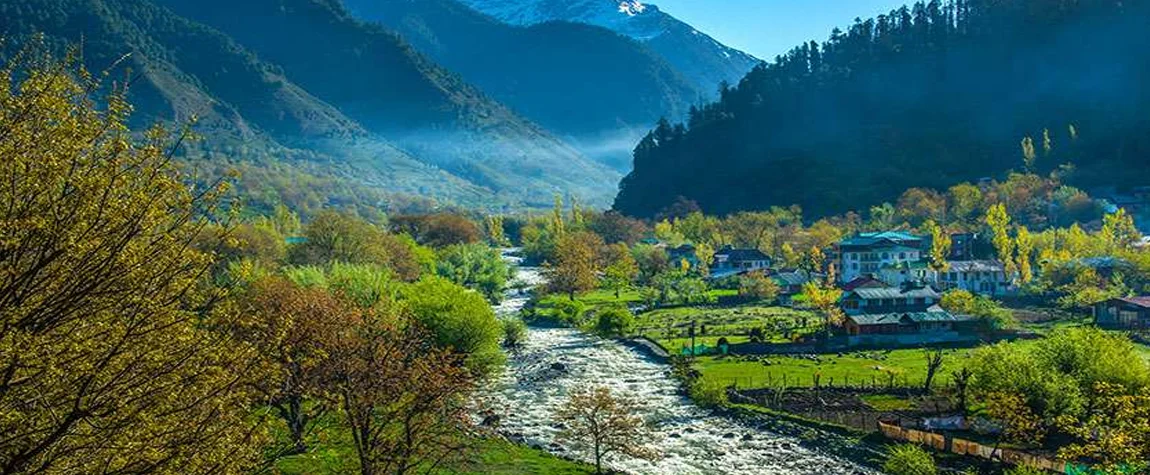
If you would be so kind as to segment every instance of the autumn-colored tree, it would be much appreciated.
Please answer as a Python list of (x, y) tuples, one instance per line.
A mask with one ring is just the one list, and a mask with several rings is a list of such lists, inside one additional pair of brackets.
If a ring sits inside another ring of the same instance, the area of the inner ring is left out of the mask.
[(897, 208), (901, 216), (913, 225), (917, 225), (928, 219), (933, 220), (944, 220), (946, 215), (946, 200), (941, 194), (934, 190), (919, 188), (912, 188), (905, 191), (900, 197), (897, 204)]
[(391, 218), (390, 225), (393, 232), (407, 234), (414, 238), (419, 244), (436, 248), (446, 247), (451, 245), (476, 243), (480, 241), (482, 233), (478, 225), (466, 217), (453, 213), (437, 213), (428, 215), (404, 215)]
[(554, 261), (546, 265), (546, 272), (549, 278), (549, 286), (555, 292), (567, 294), (572, 301), (578, 293), (594, 289), (598, 281), (597, 273), (599, 269), (599, 253), (603, 246), (602, 240), (596, 235), (586, 232), (575, 232), (566, 234), (559, 240)]
[(832, 327), (836, 325), (841, 324), (845, 317), (842, 311), (838, 306), (838, 302), (842, 295), (841, 290), (831, 286), (823, 286), (816, 282), (809, 282), (803, 285), (803, 293), (807, 298), (810, 305), (816, 309), (823, 318), (824, 322), (824, 329), (829, 332)]
[(360, 315), (357, 321), (339, 334), (324, 372), (327, 376), (326, 387), (333, 401), (337, 403), (350, 430), (362, 475), (405, 474), (430, 471), (451, 461), (465, 449), (463, 431), (467, 425), (466, 400), (474, 386), (474, 380), (458, 355), (436, 346), (417, 325), (410, 323), (398, 304), (386, 301)]
[(1033, 279), (1033, 273), (1031, 264), (1034, 245), (1033, 238), (1026, 226), (1020, 226), (1016, 232), (1015, 245), (1017, 252), (1016, 268), (1018, 269), (1019, 279), (1021, 283), (1025, 284), (1030, 283)]
[(766, 276), (760, 271), (756, 271), (748, 274), (740, 278), (738, 291), (740, 296), (766, 302), (772, 302), (777, 298), (781, 291), (780, 287), (776, 281)]
[(423, 269), (411, 244), (405, 242), (382, 229), (358, 217), (331, 211), (326, 211), (319, 214), (305, 227), (303, 243), (293, 246), (289, 253), (289, 260), (296, 265), (328, 265), (335, 262), (354, 264), (376, 264), (388, 266), (400, 280), (411, 281), (418, 279)]
[(709, 275), (710, 269), (714, 261), (716, 251), (712, 246), (706, 243), (700, 243), (695, 246), (695, 255), (697, 263), (695, 270), (697, 274), (705, 277)]
[(503, 216), (492, 215), (487, 217), (485, 223), (488, 241), (494, 246), (499, 247), (505, 247), (511, 244), (510, 240), (506, 236), (504, 220)]
[(930, 260), (930, 267), (937, 272), (944, 272), (948, 271), (950, 266), (947, 260), (951, 251), (952, 241), (950, 235), (932, 220), (928, 220), (923, 226), (931, 237)]
[(604, 272), (604, 286), (614, 291), (616, 299), (620, 298), (621, 292), (629, 287), (639, 275), (639, 265), (626, 245), (621, 242), (607, 247), (605, 260), (608, 264)]
[(1013, 274), (1015, 271), (1015, 265), (1013, 240), (1010, 237), (1008, 227), (1010, 223), (1010, 217), (1007, 213), (1006, 206), (1000, 203), (992, 206), (988, 209), (985, 221), (990, 228), (992, 233), (992, 241), (997, 253), (998, 257), (1003, 263), (1007, 274)]
[(603, 213), (593, 215), (588, 223), (588, 229), (602, 237), (606, 243), (611, 244), (621, 243), (632, 246), (641, 240), (649, 231), (648, 226), (642, 221), (628, 217), (615, 211), (608, 211)]
[(1017, 443), (1038, 444), (1046, 438), (1047, 428), (1041, 416), (1034, 413), (1023, 395), (1006, 392), (994, 392), (986, 395), (984, 399), (987, 415), (1002, 425), (1004, 440), (1010, 442)]
[(354, 311), (350, 305), (341, 301), (323, 289), (300, 287), (283, 278), (271, 278), (256, 283), (249, 288), (240, 305), (240, 310), (248, 317), (234, 327), (235, 333), (257, 350), (266, 369), (265, 377), (252, 381), (267, 403), (286, 424), (292, 445), (284, 450), (284, 454), (298, 454), (307, 450), (306, 439), (315, 421), (327, 412), (328, 406), (322, 403), (306, 404), (309, 399), (317, 402), (322, 386), (320, 372), (333, 350), (336, 335), (354, 321)]
[(253, 373), (254, 350), (215, 329), (235, 318), (204, 283), (212, 267), (211, 257), (192, 246), (219, 204), (223, 186), (189, 187), (192, 177), (180, 173), (172, 162), (172, 152), (180, 143), (158, 126), (138, 136), (129, 131), (126, 90), (104, 91), (93, 75), (79, 68), (71, 55), (62, 62), (46, 57), (31, 47), (0, 67), (0, 177), (0, 308), (0, 473), (159, 473), (218, 474), (247, 473), (260, 456), (253, 444), (252, 396), (244, 384)]
[(1022, 151), (1024, 168), (1029, 172), (1034, 173), (1037, 156), (1033, 139), (1029, 136), (1023, 138), (1020, 143)]
[(1061, 429), (1078, 438), (1078, 442), (1063, 447), (1059, 452), (1060, 457), (1068, 460), (1087, 459), (1097, 462), (1106, 473), (1138, 473), (1150, 464), (1150, 387), (1134, 394), (1119, 385), (1099, 383), (1094, 389), (1097, 404), (1085, 419), (1065, 418), (1059, 421)]
[(809, 250), (803, 257), (799, 268), (811, 273), (821, 273), (823, 270), (827, 260), (825, 255), (821, 248), (812, 246)]
[(571, 443), (590, 454), (594, 460), (597, 474), (603, 474), (602, 461), (613, 454), (618, 453), (641, 459), (653, 459), (656, 454), (645, 445), (654, 436), (650, 426), (639, 413), (641, 407), (637, 400), (627, 396), (614, 394), (608, 387), (599, 386), (588, 389), (578, 389), (572, 392), (568, 400), (556, 413), (556, 419), (567, 427), (558, 435), (560, 439)]
[(982, 191), (978, 187), (968, 183), (963, 183), (949, 188), (947, 194), (947, 199), (952, 216), (958, 221), (963, 222), (973, 218), (982, 205), (983, 196)]
[(1133, 218), (1128, 214), (1124, 208), (1120, 208), (1114, 213), (1110, 213), (1104, 216), (1103, 225), (1100, 235), (1101, 239), (1109, 246), (1111, 250), (1128, 249), (1142, 237), (1133, 222)]

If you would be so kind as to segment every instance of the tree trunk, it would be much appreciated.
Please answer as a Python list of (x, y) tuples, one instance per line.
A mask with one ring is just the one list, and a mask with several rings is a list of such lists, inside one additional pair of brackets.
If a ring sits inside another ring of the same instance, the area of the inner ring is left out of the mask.
[(300, 398), (296, 397), (291, 397), (288, 402), (290, 415), (288, 423), (289, 428), (293, 445), (291, 450), (291, 454), (301, 454), (307, 452), (306, 443), (304, 439), (305, 427), (306, 423), (302, 413), (302, 403)]

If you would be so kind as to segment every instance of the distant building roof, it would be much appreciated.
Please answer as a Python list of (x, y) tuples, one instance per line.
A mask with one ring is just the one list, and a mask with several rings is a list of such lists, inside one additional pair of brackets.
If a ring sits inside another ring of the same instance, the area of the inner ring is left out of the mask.
[(778, 272), (771, 277), (784, 286), (800, 286), (812, 281), (826, 277), (820, 274), (803, 271), (787, 271), (783, 272)]
[(879, 245), (902, 245), (914, 247), (920, 245), (924, 238), (920, 236), (915, 235), (902, 231), (885, 231), (877, 232), (861, 233), (840, 242), (840, 246), (855, 247), (867, 247)]
[(930, 286), (913, 288), (900, 287), (858, 288), (848, 293), (844, 298), (852, 295), (856, 295), (865, 300), (889, 299), (908, 298), (932, 298), (937, 299), (942, 296)]
[(284, 238), (285, 244), (300, 244), (308, 242), (308, 238), (304, 236), (289, 236)]
[(842, 289), (847, 292), (849, 292), (859, 288), (880, 287), (890, 287), (887, 283), (870, 275), (866, 275), (857, 278), (843, 285)]
[(1002, 262), (995, 260), (972, 260), (970, 261), (953, 261), (949, 262), (949, 270), (955, 272), (1004, 272), (1005, 268)]
[(945, 311), (937, 310), (922, 312), (904, 312), (880, 314), (871, 314), (853, 315), (846, 317), (860, 326), (887, 325), (901, 324), (904, 320), (916, 323), (953, 322), (955, 323), (971, 321), (975, 318), (967, 315), (956, 315)]
[(761, 261), (770, 260), (769, 257), (758, 249), (741, 249), (727, 248), (716, 252), (714, 256), (726, 256), (726, 259), (730, 261)]
[(1123, 302), (1129, 304), (1144, 308), (1150, 309), (1150, 296), (1137, 296), (1133, 297), (1116, 298), (1107, 300), (1099, 303), (1105, 303), (1115, 301)]
[(690, 254), (694, 254), (696, 250), (695, 246), (691, 244), (684, 244), (677, 247), (669, 248), (667, 250), (668, 253), (674, 255)]
[(1105, 268), (1128, 267), (1133, 266), (1130, 262), (1122, 258), (1110, 256), (1102, 256), (1098, 257), (1093, 257), (1083, 258), (1073, 261), (1078, 264), (1097, 269)]
[(904, 270), (912, 270), (928, 268), (929, 264), (925, 261), (903, 261), (895, 263), (883, 265), (883, 269)]

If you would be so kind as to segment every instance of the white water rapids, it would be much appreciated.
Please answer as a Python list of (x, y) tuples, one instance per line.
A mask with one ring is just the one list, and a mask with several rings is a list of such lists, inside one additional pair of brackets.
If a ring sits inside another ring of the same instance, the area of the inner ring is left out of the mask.
[[(603, 385), (636, 397), (644, 403), (648, 419), (654, 423), (660, 438), (649, 445), (659, 453), (658, 460), (646, 461), (620, 456), (609, 457), (607, 463), (612, 468), (636, 475), (739, 474), (865, 474), (873, 472), (851, 461), (801, 446), (797, 439), (763, 431), (735, 420), (699, 408), (683, 395), (678, 384), (669, 374), (669, 367), (619, 343), (586, 335), (574, 329), (531, 327), (524, 348), (509, 356), (507, 371), (485, 391), (482, 403), (500, 416), (499, 431), (514, 440), (538, 446), (557, 454), (577, 457), (555, 442), (554, 411), (561, 405), (571, 388)], [(503, 316), (513, 315), (527, 303), (527, 295), (513, 293), (496, 310)], [(543, 282), (537, 269), (518, 268), (518, 278), (533, 286)]]

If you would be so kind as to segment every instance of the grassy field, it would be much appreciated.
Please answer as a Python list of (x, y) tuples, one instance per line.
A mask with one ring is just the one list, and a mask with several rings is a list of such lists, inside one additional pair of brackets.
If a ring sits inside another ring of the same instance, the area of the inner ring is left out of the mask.
[[(774, 356), (755, 359), (736, 357), (699, 357), (695, 365), (705, 378), (725, 384), (735, 384), (741, 388), (813, 387), (817, 376), (821, 385), (856, 385), (860, 384), (886, 386), (892, 382), (897, 387), (923, 385), (926, 373), (926, 353), (920, 349), (899, 350), (866, 352), (845, 354), (841, 356), (833, 354), (804, 357)], [(967, 357), (969, 350), (949, 350), (937, 380), (942, 383), (949, 370), (959, 367), (961, 360)]]
[[(437, 475), (519, 475), (539, 474), (582, 475), (595, 473), (592, 466), (555, 457), (547, 452), (513, 444), (501, 439), (475, 439), (460, 460), (444, 466), (433, 472)], [(316, 475), (358, 473), (359, 468), (350, 433), (338, 421), (336, 416), (324, 417), (309, 443), (310, 450), (306, 453), (282, 458), (275, 463), (275, 472), (285, 475)], [(286, 443), (285, 433), (282, 423), (274, 435)]]
[(714, 345), (721, 336), (733, 344), (747, 341), (747, 334), (754, 328), (761, 328), (767, 341), (784, 342), (791, 341), (787, 336), (804, 335), (816, 331), (819, 320), (812, 312), (781, 307), (756, 304), (745, 304), (733, 306), (712, 306), (680, 307), (654, 310), (637, 316), (637, 332), (659, 342), (671, 351), (689, 345), (689, 329), (692, 323), (696, 324), (696, 344)]

